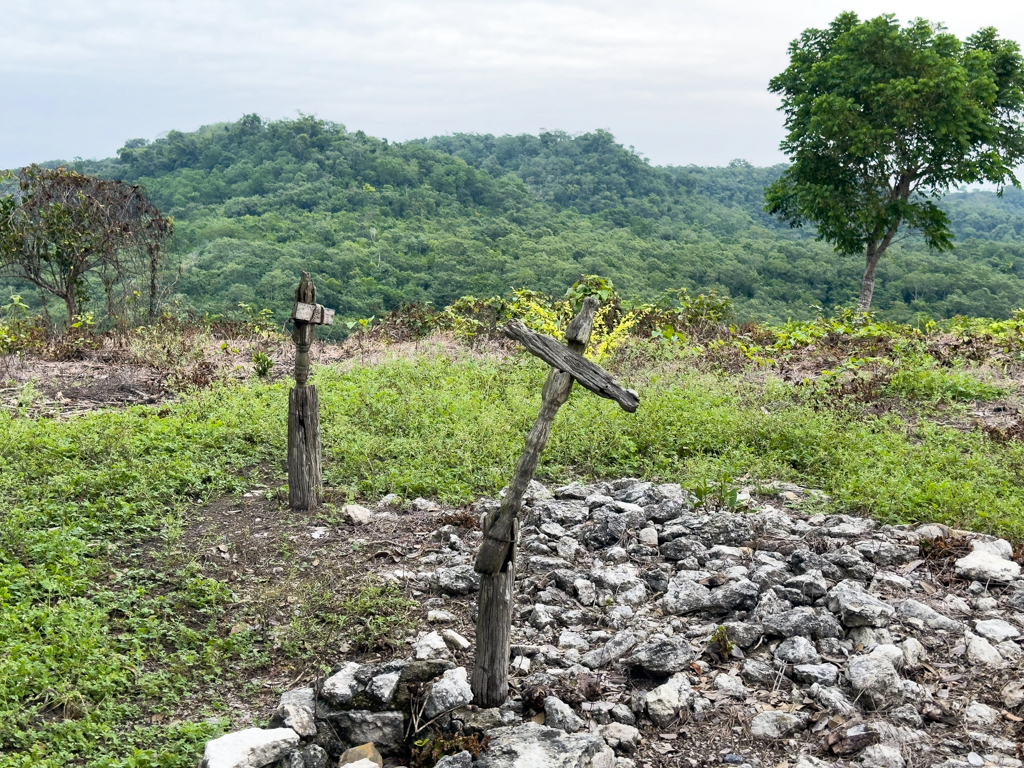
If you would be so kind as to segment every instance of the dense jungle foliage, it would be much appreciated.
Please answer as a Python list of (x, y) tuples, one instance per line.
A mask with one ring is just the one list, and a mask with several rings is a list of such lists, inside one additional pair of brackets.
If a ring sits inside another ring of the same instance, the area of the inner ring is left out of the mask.
[[(239, 304), (272, 308), (283, 318), (301, 269), (311, 270), (323, 301), (348, 319), (376, 316), (410, 301), (443, 306), (464, 295), (491, 296), (519, 287), (559, 294), (584, 273), (611, 277), (624, 295), (648, 301), (668, 290), (715, 291), (732, 298), (738, 319), (808, 318), (850, 303), (857, 296), (864, 259), (838, 256), (811, 231), (787, 229), (763, 212), (763, 190), (784, 167), (759, 168), (738, 160), (725, 167), (656, 167), (603, 130), (576, 136), (559, 133), (499, 137), (461, 134), (395, 144), (310, 117), (268, 123), (252, 114), (234, 123), (207, 126), (191, 134), (175, 131), (153, 142), (129, 140), (114, 159), (75, 163), (76, 170), (143, 184), (158, 208), (175, 218), (177, 237), (165, 277), (181, 306), (215, 314), (235, 310)], [(937, 254), (912, 237), (893, 247), (881, 263), (874, 307), (882, 317), (905, 322), (962, 315), (1008, 317), (1024, 296), (1024, 193), (1011, 187), (1001, 199), (991, 192), (952, 193), (943, 203), (956, 231), (956, 251)]]

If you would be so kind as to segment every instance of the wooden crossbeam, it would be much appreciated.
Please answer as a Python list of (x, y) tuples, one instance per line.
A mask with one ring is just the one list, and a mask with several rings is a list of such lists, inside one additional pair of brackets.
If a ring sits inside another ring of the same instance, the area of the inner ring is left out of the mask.
[(624, 388), (606, 371), (577, 352), (562, 344), (552, 337), (531, 331), (519, 319), (512, 319), (503, 330), (505, 335), (519, 342), (530, 352), (554, 368), (569, 374), (582, 386), (600, 396), (616, 401), (623, 410), (632, 413), (636, 411), (639, 405), (639, 395), (635, 391)]
[(302, 322), (317, 325), (332, 325), (335, 313), (334, 310), (324, 307), (323, 305), (296, 301), (293, 305), (293, 310), (291, 316), (291, 320), (298, 322)]

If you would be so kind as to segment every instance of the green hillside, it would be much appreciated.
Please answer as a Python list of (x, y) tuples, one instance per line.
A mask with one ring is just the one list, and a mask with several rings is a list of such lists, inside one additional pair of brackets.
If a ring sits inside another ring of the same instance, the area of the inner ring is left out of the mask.
[[(624, 295), (650, 299), (670, 289), (717, 290), (734, 298), (738, 318), (799, 319), (850, 302), (859, 290), (861, 260), (841, 257), (806, 231), (788, 230), (762, 212), (762, 188), (779, 174), (781, 167), (757, 168), (739, 160), (719, 168), (653, 166), (604, 130), (573, 137), (563, 133), (499, 137), (462, 134), (395, 144), (310, 117), (272, 123), (248, 115), (237, 122), (204, 127), (195, 133), (172, 132), (157, 141), (132, 140), (111, 160), (78, 163), (81, 171), (142, 183), (155, 203), (176, 220), (177, 236), (168, 276), (182, 305), (215, 313), (233, 309), (240, 301), (284, 312), (301, 268), (312, 272), (325, 302), (347, 317), (378, 315), (405, 302), (448, 303), (459, 296), (505, 294), (511, 286), (560, 293), (583, 273), (610, 276)], [(936, 255), (911, 237), (890, 251), (882, 263), (874, 307), (884, 316), (901, 320), (962, 314), (1004, 317), (1024, 301), (1024, 193), (1010, 189), (1002, 199), (985, 192), (951, 195), (945, 203), (957, 234), (956, 252)]]

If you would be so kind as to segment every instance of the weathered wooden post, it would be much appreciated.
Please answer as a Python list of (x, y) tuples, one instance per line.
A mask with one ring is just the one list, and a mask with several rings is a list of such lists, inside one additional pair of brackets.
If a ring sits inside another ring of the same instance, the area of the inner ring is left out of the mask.
[(530, 331), (521, 321), (513, 320), (503, 329), (507, 336), (518, 341), (530, 352), (552, 366), (543, 388), (541, 410), (527, 438), (525, 448), (517, 464), (513, 480), (499, 509), (485, 516), (482, 525), (484, 537), (473, 568), (481, 574), (476, 640), (475, 664), (471, 682), (475, 704), (484, 707), (499, 707), (508, 697), (508, 673), (513, 593), (519, 520), (523, 497), (535, 473), (539, 459), (548, 439), (556, 412), (567, 400), (574, 381), (599, 395), (615, 400), (627, 412), (635, 412), (639, 405), (638, 393), (623, 388), (604, 370), (582, 356), (589, 341), (599, 300), (587, 296), (579, 313), (566, 328), (567, 347), (551, 337)]
[(304, 271), (296, 292), (291, 318), (293, 325), (292, 338), (296, 346), (294, 377), (296, 382), (289, 395), (288, 432), (288, 453), (287, 462), (289, 489), (289, 506), (295, 510), (312, 510), (317, 508), (322, 481), (318, 394), (315, 386), (307, 384), (310, 369), (309, 350), (314, 339), (316, 325), (333, 325), (334, 311), (315, 303), (316, 291), (309, 274)]

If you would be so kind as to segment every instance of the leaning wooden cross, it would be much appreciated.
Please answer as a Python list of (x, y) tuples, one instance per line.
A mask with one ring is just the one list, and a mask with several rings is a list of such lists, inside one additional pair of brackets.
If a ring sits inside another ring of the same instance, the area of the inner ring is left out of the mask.
[(318, 394), (315, 386), (307, 384), (310, 369), (309, 350), (314, 339), (316, 325), (333, 325), (334, 311), (315, 303), (316, 291), (309, 274), (303, 271), (290, 318), (293, 324), (292, 338), (296, 346), (294, 377), (296, 382), (289, 395), (287, 468), (289, 487), (289, 506), (295, 510), (312, 510), (317, 508), (322, 481)]
[(475, 705), (486, 707), (501, 706), (508, 696), (508, 676), (513, 590), (519, 517), (525, 492), (535, 473), (540, 456), (546, 444), (557, 411), (567, 400), (574, 381), (600, 396), (615, 400), (627, 412), (635, 412), (640, 404), (637, 393), (622, 387), (603, 369), (582, 356), (589, 342), (599, 301), (593, 297), (587, 297), (578, 315), (569, 323), (565, 334), (567, 346), (550, 337), (530, 331), (520, 320), (509, 321), (504, 330), (506, 335), (519, 342), (530, 352), (552, 366), (542, 391), (542, 405), (538, 416), (527, 438), (525, 448), (517, 464), (513, 480), (499, 509), (486, 515), (482, 522), (483, 540), (473, 568), (481, 574), (476, 640), (475, 665), (471, 681)]

